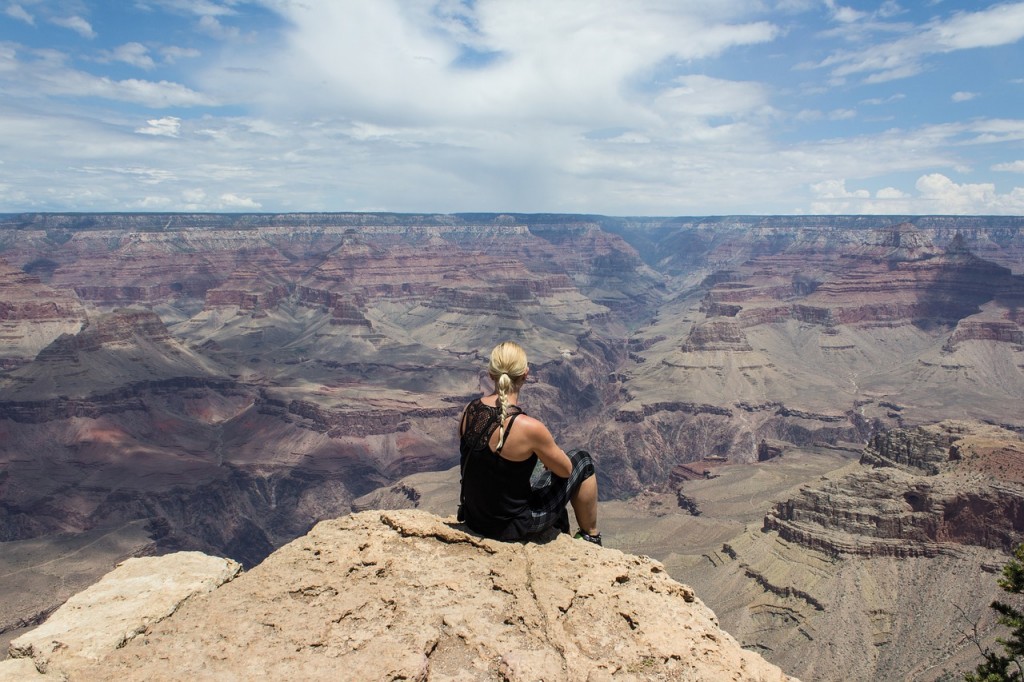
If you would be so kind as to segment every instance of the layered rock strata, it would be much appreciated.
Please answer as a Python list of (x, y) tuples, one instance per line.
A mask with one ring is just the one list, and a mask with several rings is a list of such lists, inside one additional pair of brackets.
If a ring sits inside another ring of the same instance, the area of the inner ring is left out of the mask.
[[(2, 333), (25, 340), (0, 378), (0, 525), (6, 538), (27, 538), (142, 520), (164, 550), (184, 547), (226, 553), (250, 566), (319, 519), (346, 511), (362, 496), (408, 473), (452, 467), (457, 453), (454, 421), (462, 404), (492, 387), (483, 370), (488, 349), (504, 337), (519, 340), (530, 352), (531, 374), (521, 400), (529, 413), (543, 419), (564, 447), (586, 447), (596, 455), (602, 494), (610, 498), (666, 488), (678, 467), (720, 457), (733, 464), (758, 460), (760, 443), (855, 449), (888, 428), (964, 416), (1020, 429), (1024, 382), (1020, 348), (1024, 223), (1019, 218), (757, 217), (623, 219), (588, 216), (325, 214), (200, 216), (148, 215), (0, 215), (0, 251), (25, 299), (70, 300), (84, 312), (70, 323), (7, 318)], [(1013, 479), (1013, 449), (967, 472)], [(949, 509), (945, 488), (935, 483), (927, 496), (929, 510)], [(370, 504), (397, 504), (409, 497), (399, 490)], [(956, 531), (915, 525), (926, 539)], [(899, 465), (878, 476), (917, 475)], [(701, 501), (702, 521), (714, 510)]]
[(44, 347), (61, 334), (73, 334), (80, 329), (85, 320), (85, 311), (73, 293), (53, 288), (45, 284), (36, 276), (15, 268), (0, 259), (0, 369), (9, 369), (28, 363)]
[(968, 250), (962, 238), (954, 240), (944, 252), (934, 246), (926, 236), (906, 223), (887, 230), (866, 231), (864, 244), (844, 255), (850, 260), (836, 262), (833, 249), (824, 248), (815, 235), (803, 235), (778, 254), (760, 256), (741, 269), (731, 270), (727, 277), (705, 279), (710, 290), (702, 307), (710, 315), (732, 317), (742, 328), (792, 319), (829, 328), (836, 325), (882, 326), (920, 322), (949, 324), (980, 311), (980, 305), (997, 298), (1019, 298), (1024, 291), (1021, 278), (1012, 276), (1010, 269), (979, 258)]
[[(709, 575), (694, 580), (738, 638), (796, 674), (821, 680), (910, 678), (926, 680), (948, 679), (974, 667), (978, 653), (971, 637), (990, 643), (999, 631), (986, 607), (997, 594), (996, 573), (1012, 547), (1024, 539), (1024, 442), (1017, 433), (975, 422), (955, 421), (876, 434), (865, 449), (859, 463), (808, 485), (772, 507), (759, 527), (752, 526), (706, 557), (715, 568)], [(822, 665), (825, 657), (841, 662), (837, 670)]]
[[(904, 430), (876, 435), (865, 449), (860, 463), (867, 468), (817, 488), (805, 488), (798, 496), (777, 504), (765, 518), (763, 530), (777, 532), (781, 538), (831, 555), (933, 557), (943, 552), (956, 554), (961, 546), (972, 545), (1009, 552), (1024, 536), (1024, 486), (1006, 479), (964, 480), (968, 472), (982, 468), (978, 461), (1013, 451), (1016, 467), (1024, 467), (1024, 442), (1010, 433), (994, 428), (952, 422), (927, 429)], [(980, 433), (988, 440), (996, 436), (1001, 445), (995, 450), (975, 451)]]

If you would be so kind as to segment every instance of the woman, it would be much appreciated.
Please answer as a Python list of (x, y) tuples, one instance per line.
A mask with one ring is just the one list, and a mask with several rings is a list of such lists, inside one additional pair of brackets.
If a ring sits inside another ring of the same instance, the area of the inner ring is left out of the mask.
[[(481, 535), (504, 541), (523, 540), (552, 526), (568, 533), (569, 527), (565, 505), (571, 501), (580, 530), (575, 537), (601, 545), (601, 536), (597, 527), (597, 484), (593, 462), (587, 451), (575, 450), (567, 454), (557, 445), (550, 432), (542, 422), (527, 415), (517, 405), (520, 391), (529, 373), (525, 351), (517, 344), (508, 340), (496, 346), (491, 353), (488, 371), (494, 383), (494, 394), (472, 401), (463, 412), (460, 429), (462, 484), (460, 519)], [(531, 486), (531, 479), (538, 459), (546, 470)]]

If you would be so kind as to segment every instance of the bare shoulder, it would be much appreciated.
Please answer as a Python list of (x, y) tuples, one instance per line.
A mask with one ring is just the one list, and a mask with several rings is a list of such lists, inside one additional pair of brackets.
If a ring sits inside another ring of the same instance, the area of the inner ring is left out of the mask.
[(522, 414), (515, 421), (516, 427), (522, 430), (527, 435), (534, 439), (552, 439), (550, 432), (546, 426), (538, 419)]

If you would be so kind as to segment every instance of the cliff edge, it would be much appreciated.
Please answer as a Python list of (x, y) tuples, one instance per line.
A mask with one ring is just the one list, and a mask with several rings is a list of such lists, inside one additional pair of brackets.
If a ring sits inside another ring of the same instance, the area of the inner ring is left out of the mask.
[[(318, 524), (310, 533), (277, 550), (261, 564), (235, 578), (216, 562), (209, 569), (224, 583), (212, 590), (207, 580), (197, 580), (198, 589), (167, 614), (147, 615), (132, 600), (138, 580), (136, 559), (123, 564), (59, 610), (43, 626), (11, 643), (12, 658), (0, 664), (0, 679), (119, 680), (237, 679), (496, 680), (790, 680), (780, 669), (738, 645), (691, 589), (672, 580), (659, 562), (559, 536), (542, 543), (500, 543), (469, 534), (456, 522), (416, 510), (368, 511)], [(150, 585), (181, 574), (181, 554), (161, 557)], [(116, 592), (122, 615), (87, 620), (90, 598), (107, 605)], [(90, 631), (88, 656), (65, 625), (78, 612), (77, 628)], [(94, 643), (108, 630), (106, 653), (99, 653)], [(139, 622), (125, 622), (123, 614), (133, 614)]]

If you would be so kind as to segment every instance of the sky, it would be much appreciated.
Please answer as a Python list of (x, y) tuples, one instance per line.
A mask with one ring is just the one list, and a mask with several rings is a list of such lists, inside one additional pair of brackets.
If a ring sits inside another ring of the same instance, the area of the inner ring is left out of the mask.
[(925, 0), (0, 0), (0, 212), (75, 211), (307, 212), (332, 211), (582, 213), (625, 216), (777, 214), (1024, 214), (1024, 2)]

